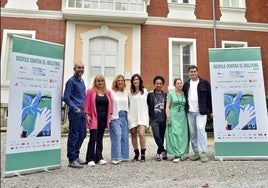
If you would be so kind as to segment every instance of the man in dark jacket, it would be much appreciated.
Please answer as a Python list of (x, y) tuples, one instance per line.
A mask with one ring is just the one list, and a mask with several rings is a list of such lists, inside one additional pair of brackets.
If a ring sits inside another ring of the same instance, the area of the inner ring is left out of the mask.
[(191, 65), (188, 69), (188, 71), (190, 78), (187, 82), (185, 82), (183, 87), (183, 91), (187, 100), (186, 109), (188, 119), (190, 135), (191, 142), (193, 151), (194, 151), (194, 155), (189, 158), (194, 161), (201, 159), (201, 162), (208, 162), (207, 149), (207, 134), (205, 130), (207, 119), (207, 115), (210, 115), (212, 113), (211, 90), (210, 84), (207, 80), (203, 79), (198, 76), (198, 69), (196, 65)]
[(149, 112), (150, 124), (152, 128), (154, 138), (156, 143), (158, 147), (156, 156), (156, 160), (160, 161), (161, 159), (161, 153), (162, 155), (163, 160), (167, 160), (167, 153), (164, 147), (164, 139), (166, 127), (166, 115), (165, 111), (166, 101), (167, 94), (162, 90), (162, 86), (164, 85), (164, 78), (161, 76), (156, 76), (153, 81), (155, 87), (154, 91), (149, 93), (147, 97), (148, 110)]

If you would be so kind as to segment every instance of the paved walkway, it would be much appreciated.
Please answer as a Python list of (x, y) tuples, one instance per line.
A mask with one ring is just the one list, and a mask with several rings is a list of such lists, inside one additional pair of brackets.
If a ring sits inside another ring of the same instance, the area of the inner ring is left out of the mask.
[[(209, 163), (201, 163), (199, 160), (194, 162), (189, 160), (177, 163), (172, 163), (172, 158), (170, 155), (168, 161), (155, 161), (154, 158), (156, 151), (156, 146), (152, 136), (147, 136), (146, 163), (136, 162), (125, 162), (118, 165), (113, 165), (109, 163), (106, 165), (97, 165), (93, 167), (86, 166), (82, 169), (75, 169), (67, 167), (68, 163), (66, 156), (66, 137), (62, 137), (62, 165), (60, 169), (55, 169), (50, 172), (40, 172), (22, 176), (22, 177), (1, 178), (1, 187), (8, 188), (12, 187), (29, 188), (45, 188), (49, 187), (58, 188), (63, 188), (108, 187), (156, 187), (177, 187), (236, 187), (264, 187), (268, 187), (268, 161), (214, 161), (214, 143), (213, 138), (208, 138), (208, 145)], [(104, 139), (104, 148), (103, 155), (106, 160), (110, 161), (110, 140), (107, 135)], [(5, 133), (1, 133), (1, 171), (3, 175), (4, 163), (5, 139)], [(82, 145), (81, 154), (81, 158), (85, 158), (86, 149), (88, 140), (88, 136)], [(133, 152), (130, 144), (130, 156), (133, 157)]]

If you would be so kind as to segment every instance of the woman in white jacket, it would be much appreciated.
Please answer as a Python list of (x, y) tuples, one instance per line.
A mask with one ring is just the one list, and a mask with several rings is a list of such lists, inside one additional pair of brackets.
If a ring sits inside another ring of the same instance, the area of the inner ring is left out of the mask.
[(146, 88), (144, 88), (142, 79), (140, 75), (138, 74), (134, 74), (131, 78), (131, 85), (129, 97), (129, 108), (128, 119), (129, 127), (131, 134), (131, 139), (135, 154), (133, 161), (138, 161), (140, 153), (138, 147), (138, 136), (139, 134), (139, 139), (141, 151), (141, 162), (145, 162), (146, 141), (145, 132), (149, 124), (148, 108), (147, 103), (147, 96), (148, 92), (147, 92)]

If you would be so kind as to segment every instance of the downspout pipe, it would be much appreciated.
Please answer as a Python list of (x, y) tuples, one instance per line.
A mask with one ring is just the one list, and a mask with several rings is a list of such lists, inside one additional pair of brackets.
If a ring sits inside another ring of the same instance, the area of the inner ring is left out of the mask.
[(215, 7), (215, 0), (212, 0), (212, 9), (213, 23), (213, 36), (214, 48), (217, 48), (217, 43), (216, 38), (217, 40), (216, 26), (216, 22)]

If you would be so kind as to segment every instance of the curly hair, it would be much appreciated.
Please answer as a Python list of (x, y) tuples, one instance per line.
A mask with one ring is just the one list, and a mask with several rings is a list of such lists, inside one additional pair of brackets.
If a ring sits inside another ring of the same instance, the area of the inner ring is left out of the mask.
[(155, 76), (153, 80), (154, 85), (157, 80), (161, 80), (164, 85), (165, 81), (163, 77), (159, 75), (157, 76)]

